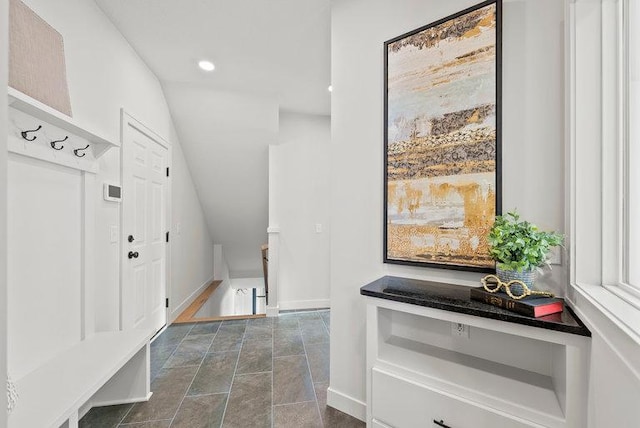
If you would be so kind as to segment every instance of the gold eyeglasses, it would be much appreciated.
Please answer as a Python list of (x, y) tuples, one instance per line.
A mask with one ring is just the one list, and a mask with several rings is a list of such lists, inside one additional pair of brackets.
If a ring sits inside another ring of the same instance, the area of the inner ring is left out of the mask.
[(554, 297), (554, 293), (532, 290), (523, 282), (519, 280), (512, 280), (506, 283), (502, 281), (495, 275), (488, 275), (481, 279), (484, 288), (487, 292), (494, 293), (499, 292), (504, 287), (505, 291), (512, 299), (519, 300), (532, 295), (550, 297)]

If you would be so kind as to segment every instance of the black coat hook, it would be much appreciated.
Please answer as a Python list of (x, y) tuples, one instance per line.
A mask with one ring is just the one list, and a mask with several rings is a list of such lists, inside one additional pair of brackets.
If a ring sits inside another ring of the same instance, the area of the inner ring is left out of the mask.
[(34, 138), (28, 138), (27, 135), (29, 133), (39, 131), (42, 127), (40, 124), (36, 129), (23, 131), (22, 130), (21, 135), (25, 140), (29, 141), (33, 141), (38, 137), (34, 136), (32, 137)]
[(88, 143), (87, 146), (83, 148), (75, 149), (73, 150), (74, 154), (78, 157), (83, 157), (87, 154), (86, 153), (78, 154), (79, 151), (85, 150), (89, 148), (90, 146)]
[(51, 147), (55, 150), (61, 150), (65, 147), (64, 146), (60, 146), (59, 148), (56, 147), (56, 143), (58, 143), (66, 141), (68, 138), (68, 136), (65, 136), (65, 138), (61, 140), (58, 140), (50, 142)]

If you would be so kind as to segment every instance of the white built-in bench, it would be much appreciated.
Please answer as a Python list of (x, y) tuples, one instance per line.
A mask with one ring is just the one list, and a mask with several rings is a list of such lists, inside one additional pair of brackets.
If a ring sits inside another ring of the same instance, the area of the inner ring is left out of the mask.
[[(96, 203), (102, 191), (97, 179), (101, 157), (111, 148), (120, 145), (93, 132), (70, 117), (12, 88), (8, 88), (9, 122), (8, 138), (9, 166), (8, 182), (12, 192), (8, 198), (9, 226), (9, 241), (8, 308), (8, 372), (13, 374), (18, 396), (16, 404), (8, 419), (10, 428), (41, 428), (78, 427), (78, 420), (93, 406), (128, 403), (147, 400), (150, 396), (149, 331), (134, 330), (96, 333), (96, 307), (100, 302), (96, 292), (98, 285), (96, 269)], [(50, 203), (46, 217), (34, 211), (44, 195)], [(60, 143), (57, 148), (52, 145), (53, 140)]]
[(150, 356), (149, 340), (151, 335), (148, 331), (138, 330), (97, 333), (67, 350), (17, 381), (16, 386), (19, 396), (16, 406), (9, 416), (9, 428), (57, 428), (61, 426), (73, 428), (78, 426), (78, 420), (90, 407), (144, 401), (150, 399)]

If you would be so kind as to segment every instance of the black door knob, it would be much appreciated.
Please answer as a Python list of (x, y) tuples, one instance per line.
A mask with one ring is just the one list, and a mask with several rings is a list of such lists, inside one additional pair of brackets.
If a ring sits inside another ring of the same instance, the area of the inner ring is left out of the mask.
[(128, 242), (130, 242), (130, 243), (134, 241), (134, 239), (133, 235), (129, 235), (128, 238)]
[(139, 254), (138, 252), (134, 252), (130, 251), (128, 254), (128, 258), (130, 259), (134, 258), (138, 258)]

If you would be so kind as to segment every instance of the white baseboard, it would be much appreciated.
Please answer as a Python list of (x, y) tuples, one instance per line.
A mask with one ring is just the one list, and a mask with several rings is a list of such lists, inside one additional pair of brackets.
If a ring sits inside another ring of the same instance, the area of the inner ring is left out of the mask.
[(366, 403), (347, 395), (337, 391), (330, 387), (327, 389), (327, 405), (352, 416), (362, 421), (366, 421)]
[(266, 316), (269, 317), (275, 317), (279, 316), (279, 312), (280, 310), (279, 306), (267, 306), (266, 311)]
[(171, 324), (209, 285), (214, 281), (214, 277), (211, 277), (200, 286), (190, 295), (178, 306), (174, 307), (170, 303), (170, 309), (172, 309), (170, 313), (170, 321), (166, 324)]
[(305, 300), (277, 302), (280, 310), (292, 310), (313, 309), (330, 308), (330, 299), (319, 299), (315, 300)]

